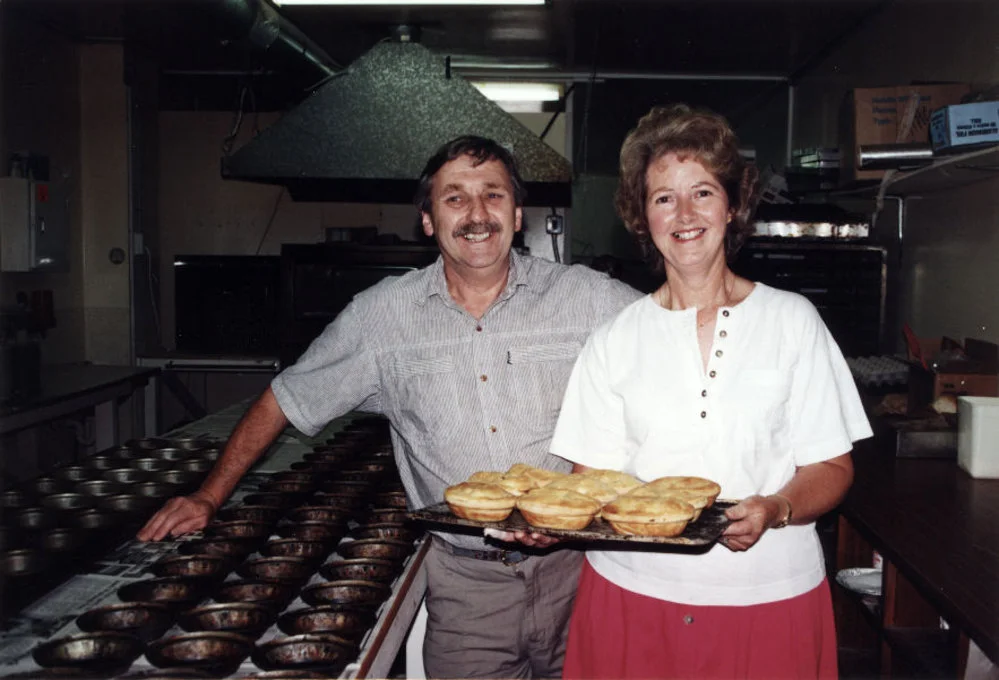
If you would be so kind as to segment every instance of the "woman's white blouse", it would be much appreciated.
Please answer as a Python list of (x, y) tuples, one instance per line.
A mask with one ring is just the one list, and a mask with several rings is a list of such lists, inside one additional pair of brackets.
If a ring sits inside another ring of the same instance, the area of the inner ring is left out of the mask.
[[(697, 340), (696, 309), (673, 311), (661, 308), (650, 296), (640, 299), (593, 333), (578, 359), (569, 382), (551, 446), (552, 453), (585, 466), (626, 471), (645, 481), (672, 474), (708, 477), (722, 485), (721, 498), (734, 499), (777, 492), (793, 475), (796, 468), (834, 458), (850, 451), (854, 441), (871, 436), (871, 430), (844, 357), (813, 306), (804, 297), (758, 284), (740, 304), (718, 310), (708, 366), (704, 367)], [(586, 555), (596, 571), (622, 588), (652, 597), (686, 604), (740, 606), (776, 601), (800, 595), (816, 587), (824, 576), (822, 552), (813, 524), (767, 531), (752, 549), (736, 554), (718, 544), (704, 554), (633, 551), (589, 551)]]

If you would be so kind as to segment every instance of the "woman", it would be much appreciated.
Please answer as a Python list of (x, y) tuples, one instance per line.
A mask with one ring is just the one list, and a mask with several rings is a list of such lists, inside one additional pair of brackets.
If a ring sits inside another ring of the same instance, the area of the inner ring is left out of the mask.
[(722, 498), (743, 499), (725, 512), (731, 521), (719, 544), (700, 554), (659, 551), (588, 551), (571, 623), (564, 677), (833, 678), (837, 675), (835, 636), (830, 596), (814, 521), (840, 502), (852, 481), (851, 442), (872, 435), (843, 356), (813, 307), (805, 298), (738, 277), (728, 266), (747, 234), (756, 173), (741, 160), (735, 134), (721, 116), (680, 105), (653, 109), (628, 136), (622, 148), (617, 206), (621, 217), (658, 268), (664, 268), (667, 282), (594, 333), (576, 363), (550, 450), (578, 466), (623, 470), (645, 481), (668, 475), (702, 476), (720, 483)]

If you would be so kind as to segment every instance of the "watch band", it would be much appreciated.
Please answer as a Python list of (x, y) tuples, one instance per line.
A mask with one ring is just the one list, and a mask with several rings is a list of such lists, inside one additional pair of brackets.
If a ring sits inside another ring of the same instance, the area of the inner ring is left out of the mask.
[(793, 510), (791, 502), (787, 497), (780, 494), (771, 494), (771, 497), (782, 500), (786, 506), (786, 512), (781, 519), (770, 528), (775, 529), (779, 529), (787, 526), (791, 523), (793, 515)]

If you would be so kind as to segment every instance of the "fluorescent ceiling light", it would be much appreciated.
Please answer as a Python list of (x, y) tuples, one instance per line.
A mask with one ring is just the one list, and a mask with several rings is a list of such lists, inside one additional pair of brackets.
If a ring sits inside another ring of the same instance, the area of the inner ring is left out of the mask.
[(562, 93), (562, 86), (557, 83), (525, 82), (471, 82), (484, 96), (493, 101), (508, 102), (532, 102), (559, 101)]
[(350, 6), (388, 6), (393, 5), (397, 6), (434, 5), (442, 6), (447, 5), (488, 6), (505, 5), (544, 5), (547, 0), (273, 0), (275, 4), (284, 5), (327, 5)]

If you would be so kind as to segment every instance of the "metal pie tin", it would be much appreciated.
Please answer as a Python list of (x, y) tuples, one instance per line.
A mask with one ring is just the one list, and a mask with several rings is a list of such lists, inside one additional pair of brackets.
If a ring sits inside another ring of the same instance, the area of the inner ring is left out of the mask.
[(70, 485), (63, 481), (51, 476), (43, 476), (28, 482), (27, 488), (37, 495), (49, 495), (65, 491)]
[(369, 496), (374, 488), (373, 481), (366, 481), (335, 479), (335, 480), (323, 482), (320, 486), (320, 490), (326, 493), (341, 495), (347, 495), (363, 497)]
[(150, 480), (153, 481), (175, 485), (179, 488), (186, 488), (195, 486), (203, 476), (197, 474), (185, 471), (173, 469), (174, 470), (166, 470), (154, 473)]
[(116, 482), (103, 479), (91, 479), (77, 484), (74, 488), (75, 492), (98, 498), (118, 494), (122, 492), (122, 485)]
[(408, 507), (405, 493), (401, 491), (390, 491), (376, 494), (374, 498), (374, 504), (378, 507), (387, 507), (400, 508), (404, 509)]
[(89, 509), (77, 513), (73, 513), (69, 520), (72, 525), (85, 530), (92, 531), (109, 529), (119, 524), (120, 520), (112, 513), (97, 509)]
[(361, 508), (365, 505), (366, 501), (365, 497), (361, 495), (352, 495), (322, 492), (314, 495), (308, 501), (310, 505), (322, 505), (341, 509), (348, 512), (354, 512)]
[(176, 448), (164, 447), (166, 448), (159, 448), (148, 451), (148, 456), (157, 459), (169, 462), (174, 463), (187, 459), (192, 455), (192, 451)]
[(143, 646), (141, 640), (134, 636), (113, 632), (95, 632), (63, 637), (43, 643), (32, 651), (33, 658), (42, 667), (63, 669), (72, 668), (86, 673), (115, 674), (110, 671), (119, 672), (127, 668), (142, 654)]
[(134, 484), (130, 487), (130, 491), (134, 494), (146, 498), (161, 500), (175, 496), (177, 492), (176, 486), (160, 482), (147, 481)]
[(105, 497), (100, 499), (100, 507), (106, 510), (135, 518), (143, 517), (151, 513), (154, 508), (158, 505), (157, 500), (135, 494), (124, 493)]
[(208, 472), (213, 466), (213, 462), (206, 459), (198, 458), (188, 458), (188, 459), (180, 461), (175, 466), (177, 470), (198, 474), (203, 474)]
[(32, 531), (44, 530), (56, 526), (59, 522), (61, 514), (55, 510), (39, 507), (32, 507), (20, 510), (11, 514), (14, 525), (23, 530)]
[(291, 470), (293, 471), (282, 471), (271, 475), (271, 481), (281, 481), (297, 483), (310, 484), (314, 482), (314, 475), (308, 472), (297, 471)]
[(205, 631), (225, 632), (243, 635), (251, 639), (259, 637), (274, 622), (274, 611), (268, 606), (250, 602), (234, 602), (227, 603), (204, 605), (180, 614), (178, 622), (183, 629), (190, 632)]
[(244, 578), (289, 583), (297, 583), (307, 580), (314, 572), (313, 562), (305, 558), (291, 557), (263, 557), (246, 561), (237, 569), (237, 573)]
[(294, 538), (307, 541), (317, 541), (329, 543), (336, 543), (346, 534), (346, 527), (339, 522), (305, 521), (300, 521), (277, 526), (276, 532), (283, 538)]
[(204, 538), (181, 543), (178, 550), (181, 554), (193, 555), (200, 554), (219, 556), (230, 561), (243, 558), (253, 552), (258, 542), (242, 539)]
[(33, 500), (33, 495), (23, 490), (17, 489), (11, 489), (3, 492), (0, 496), (0, 507), (5, 514), (15, 510), (31, 507)]
[(253, 650), (252, 659), (257, 666), (264, 669), (323, 669), (329, 676), (337, 676), (355, 655), (356, 647), (346, 640), (331, 634), (318, 634), (316, 635), (298, 635), (275, 639), (259, 645)]
[(263, 492), (273, 492), (294, 495), (304, 495), (313, 492), (317, 486), (312, 481), (306, 482), (301, 482), (286, 480), (274, 479), (261, 484), (259, 488)]
[(352, 642), (358, 641), (374, 623), (375, 619), (370, 609), (356, 608), (333, 605), (292, 610), (278, 617), (278, 627), (288, 635), (332, 633)]
[(305, 541), (297, 539), (279, 539), (269, 541), (261, 547), (260, 551), (263, 556), (273, 556), (300, 557), (314, 562), (325, 558), (333, 549), (332, 544), (319, 541)]
[(255, 579), (225, 581), (215, 592), (212, 598), (217, 602), (250, 602), (268, 606), (278, 612), (290, 601), (295, 597), (297, 588), (291, 584)]
[(210, 669), (213, 674), (227, 675), (235, 671), (250, 654), (253, 648), (253, 642), (246, 637), (232, 633), (211, 631), (207, 632), (202, 631), (162, 638), (147, 645), (146, 656), (150, 663), (161, 668), (194, 667), (204, 669)]
[(114, 458), (108, 455), (94, 455), (86, 458), (82, 461), (82, 465), (88, 468), (100, 471), (103, 471), (115, 468), (119, 466), (120, 462)]
[(77, 626), (82, 630), (88, 632), (115, 632), (133, 635), (145, 641), (150, 641), (159, 637), (169, 629), (173, 622), (173, 614), (167, 606), (153, 602), (130, 602), (103, 606), (89, 610), (76, 619)]
[(33, 542), (36, 547), (48, 553), (62, 553), (71, 552), (82, 546), (85, 537), (76, 529), (60, 527), (45, 530), (40, 532), (33, 537)]
[(244, 505), (221, 509), (217, 515), (220, 520), (225, 522), (238, 521), (246, 521), (257, 522), (269, 525), (273, 525), (282, 517), (284, 513), (282, 509), (273, 506), (261, 505)]
[(413, 544), (393, 539), (360, 539), (351, 541), (345, 541), (337, 547), (337, 552), (342, 556), (348, 559), (357, 558), (375, 558), (402, 561), (414, 550)]
[(243, 503), (247, 505), (263, 505), (271, 507), (286, 508), (294, 505), (298, 499), (293, 495), (274, 492), (258, 492), (244, 496)]
[(160, 459), (149, 457), (133, 458), (129, 463), (129, 467), (143, 472), (150, 473), (145, 479), (149, 479), (152, 474), (158, 473), (172, 468), (171, 462)]
[(210, 537), (264, 540), (271, 534), (271, 525), (262, 522), (238, 521), (212, 522), (203, 528), (204, 535)]
[(330, 581), (353, 580), (359, 580), (386, 583), (391, 583), (401, 571), (399, 563), (390, 560), (370, 558), (357, 558), (345, 560), (338, 560), (326, 563), (319, 570), (322, 577)]
[(127, 602), (155, 602), (179, 609), (190, 608), (199, 602), (204, 596), (205, 585), (197, 580), (177, 577), (160, 577), (138, 581), (124, 585), (116, 591), (120, 600)]
[(43, 552), (33, 549), (16, 549), (0, 553), (0, 575), (9, 578), (17, 578), (33, 576), (43, 572), (48, 568), (50, 562), (48, 557)]
[(302, 600), (309, 604), (316, 606), (331, 605), (343, 605), (375, 609), (391, 595), (391, 588), (386, 584), (372, 581), (352, 580), (332, 581), (310, 585), (303, 589), (301, 593)]
[(97, 469), (85, 467), (81, 465), (74, 465), (55, 469), (54, 476), (58, 479), (71, 485), (94, 478), (98, 475)]
[(40, 501), (43, 507), (55, 510), (64, 511), (73, 511), (89, 509), (97, 503), (95, 497), (77, 493), (65, 492), (63, 493), (57, 493), (42, 497)]
[(120, 467), (104, 471), (101, 475), (101, 479), (124, 485), (136, 484), (144, 482), (149, 479), (150, 473), (147, 471), (131, 467)]
[(160, 438), (143, 438), (129, 440), (125, 442), (124, 447), (131, 450), (144, 452), (169, 447), (171, 445), (170, 441)]
[(409, 517), (406, 510), (398, 508), (374, 508), (366, 516), (367, 523), (372, 524), (379, 524), (383, 523), (394, 524), (403, 523), (407, 521)]
[(163, 558), (151, 565), (150, 571), (160, 577), (174, 577), (221, 580), (228, 574), (231, 561), (223, 557), (211, 555), (175, 555)]
[(344, 510), (338, 509), (334, 506), (316, 505), (318, 506), (302, 506), (292, 509), (287, 512), (286, 517), (289, 521), (294, 522), (316, 521), (337, 524), (346, 524), (350, 517), (350, 513)]
[(181, 437), (179, 438), (171, 438), (168, 443), (171, 447), (187, 451), (200, 451), (204, 449), (216, 447), (220, 444), (217, 441), (208, 437)]
[(357, 539), (388, 538), (409, 542), (413, 541), (424, 532), (422, 532), (409, 525), (398, 523), (377, 523), (373, 524), (366, 524), (360, 525), (351, 531), (351, 535)]

